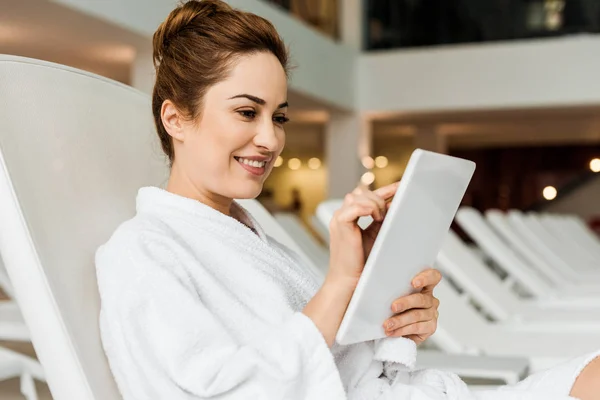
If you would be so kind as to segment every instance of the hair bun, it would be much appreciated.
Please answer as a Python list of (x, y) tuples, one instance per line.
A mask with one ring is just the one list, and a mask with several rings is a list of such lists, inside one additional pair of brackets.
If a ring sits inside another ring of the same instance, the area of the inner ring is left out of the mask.
[(232, 11), (232, 9), (226, 2), (219, 0), (190, 0), (181, 4), (171, 12), (164, 22), (162, 22), (153, 36), (153, 57), (155, 66), (158, 66), (167, 52), (170, 44), (183, 31), (187, 29), (191, 26), (194, 26), (196, 30), (203, 25), (201, 20), (205, 18), (210, 18), (218, 13)]

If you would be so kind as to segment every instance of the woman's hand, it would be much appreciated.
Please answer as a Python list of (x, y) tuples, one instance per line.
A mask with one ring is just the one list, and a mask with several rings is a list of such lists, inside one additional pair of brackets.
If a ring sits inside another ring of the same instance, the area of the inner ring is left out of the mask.
[(392, 303), (392, 310), (395, 315), (387, 320), (384, 324), (385, 331), (388, 337), (406, 337), (418, 344), (422, 343), (436, 331), (437, 327), (439, 300), (433, 296), (433, 290), (438, 285), (442, 278), (441, 273), (434, 269), (429, 269), (420, 273), (413, 279), (412, 284), (415, 289), (421, 289), (420, 293), (417, 293), (399, 298)]
[[(383, 221), (388, 208), (386, 201), (393, 197), (398, 187), (398, 182), (373, 191), (360, 187), (345, 196), (343, 206), (335, 212), (329, 226), (330, 236), (330, 263), (329, 276), (336, 281), (346, 282), (352, 287), (356, 286), (374, 242)], [(372, 224), (363, 231), (357, 223), (358, 219), (364, 216), (371, 216), (374, 220)]]

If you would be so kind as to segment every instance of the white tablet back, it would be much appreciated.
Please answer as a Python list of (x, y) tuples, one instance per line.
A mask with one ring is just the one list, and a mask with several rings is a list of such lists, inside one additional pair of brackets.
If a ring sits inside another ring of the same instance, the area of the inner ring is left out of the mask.
[(386, 319), (393, 315), (391, 308), (393, 300), (415, 291), (410, 284), (415, 275), (424, 269), (432, 267), (475, 169), (474, 162), (418, 149), (412, 154), (401, 182), (367, 261), (356, 290), (351, 300), (335, 340), (342, 345), (377, 339), (385, 337), (383, 325)]

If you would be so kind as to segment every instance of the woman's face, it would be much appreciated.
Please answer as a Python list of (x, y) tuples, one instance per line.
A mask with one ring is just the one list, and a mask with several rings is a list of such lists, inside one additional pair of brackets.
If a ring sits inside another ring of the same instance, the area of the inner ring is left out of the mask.
[[(231, 199), (254, 198), (260, 194), (265, 179), (269, 176), (276, 158), (280, 155), (285, 143), (284, 125), (287, 120), (287, 77), (278, 59), (272, 53), (262, 52), (241, 57), (226, 79), (209, 88), (205, 94), (199, 119), (196, 123), (187, 120), (181, 123), (179, 135), (170, 134), (174, 137), (175, 158), (171, 175), (177, 174), (177, 185), (187, 187), (176, 190), (190, 196), (221, 202)], [(163, 105), (163, 121), (168, 112)]]

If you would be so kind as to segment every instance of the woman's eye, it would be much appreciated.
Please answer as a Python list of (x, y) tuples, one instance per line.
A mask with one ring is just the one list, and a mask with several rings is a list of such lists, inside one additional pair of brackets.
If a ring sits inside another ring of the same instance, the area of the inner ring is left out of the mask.
[(276, 116), (272, 118), (276, 123), (283, 124), (287, 123), (289, 120), (290, 119), (284, 116)]
[(256, 116), (256, 112), (253, 110), (242, 110), (238, 111), (239, 114), (248, 119), (252, 119)]

